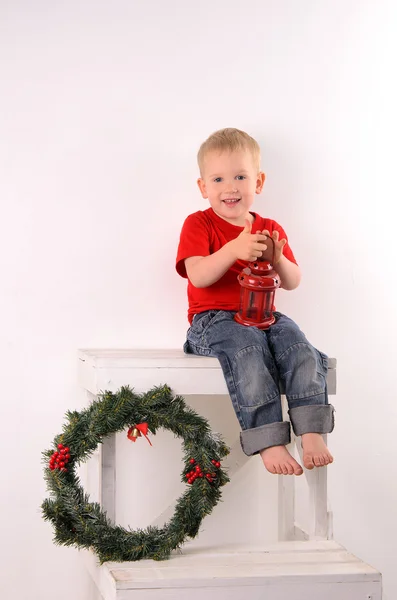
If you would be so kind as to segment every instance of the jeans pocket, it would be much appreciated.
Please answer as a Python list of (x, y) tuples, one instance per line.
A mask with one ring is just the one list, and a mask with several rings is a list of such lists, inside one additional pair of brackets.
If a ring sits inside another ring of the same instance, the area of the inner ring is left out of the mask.
[(218, 310), (209, 310), (195, 315), (187, 334), (187, 341), (188, 343), (187, 348), (194, 348), (193, 352), (198, 354), (207, 356), (211, 355), (210, 343), (207, 339), (207, 333), (210, 329), (211, 325), (222, 311)]
[(196, 314), (193, 319), (191, 327), (191, 333), (198, 336), (202, 336), (207, 328), (209, 327), (212, 321), (218, 313), (218, 310), (208, 310), (210, 311), (205, 311), (201, 313)]

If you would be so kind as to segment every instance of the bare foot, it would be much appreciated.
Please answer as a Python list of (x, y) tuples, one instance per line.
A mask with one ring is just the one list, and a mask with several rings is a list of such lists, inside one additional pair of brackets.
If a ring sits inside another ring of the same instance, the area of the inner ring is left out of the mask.
[(304, 467), (310, 470), (316, 467), (320, 467), (325, 466), (333, 462), (333, 458), (326, 445), (321, 434), (317, 433), (308, 433), (302, 435), (303, 461)]
[(303, 474), (303, 469), (291, 455), (285, 446), (279, 445), (281, 446), (274, 446), (260, 451), (261, 458), (267, 470), (272, 474), (297, 475), (297, 476)]

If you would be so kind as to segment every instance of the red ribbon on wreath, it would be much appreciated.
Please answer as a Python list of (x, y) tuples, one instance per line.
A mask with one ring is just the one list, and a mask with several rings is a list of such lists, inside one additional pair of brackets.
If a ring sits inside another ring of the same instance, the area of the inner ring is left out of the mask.
[(149, 429), (148, 428), (148, 423), (146, 422), (142, 422), (144, 423), (137, 424), (129, 428), (127, 435), (128, 439), (136, 443), (136, 439), (142, 435), (142, 433), (152, 447), (152, 444), (147, 434)]

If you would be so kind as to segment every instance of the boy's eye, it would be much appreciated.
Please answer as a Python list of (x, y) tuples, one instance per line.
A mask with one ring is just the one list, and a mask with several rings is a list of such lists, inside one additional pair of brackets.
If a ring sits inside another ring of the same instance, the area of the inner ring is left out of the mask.
[(245, 178), (245, 176), (241, 175), (239, 175), (235, 178), (239, 180), (244, 180)]
[(221, 182), (222, 178), (220, 177), (218, 177), (214, 179), (214, 182)]

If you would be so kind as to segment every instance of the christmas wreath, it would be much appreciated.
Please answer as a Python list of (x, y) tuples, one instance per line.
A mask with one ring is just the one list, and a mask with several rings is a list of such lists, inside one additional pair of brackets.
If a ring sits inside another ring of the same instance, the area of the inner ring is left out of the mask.
[[(169, 386), (161, 386), (139, 395), (128, 387), (123, 387), (116, 393), (104, 392), (85, 409), (80, 412), (68, 410), (62, 434), (55, 436), (52, 448), (43, 452), (45, 467), (45, 477), (50, 495), (42, 504), (43, 517), (54, 525), (55, 533), (54, 543), (90, 549), (96, 553), (101, 563), (108, 561), (134, 561), (144, 559), (164, 560), (188, 539), (197, 536), (202, 519), (211, 512), (221, 498), (221, 489), (229, 480), (219, 461), (230, 452), (218, 434), (212, 433), (207, 420), (188, 407), (181, 396), (173, 396)], [(148, 434), (155, 434), (160, 427), (169, 430), (183, 440), (184, 466), (182, 477), (188, 487), (177, 502), (173, 517), (161, 528), (151, 526), (143, 530), (131, 530), (112, 524), (98, 503), (91, 502), (81, 485), (75, 468), (88, 459), (106, 436), (127, 429), (130, 440), (134, 441), (143, 434), (148, 440)]]

